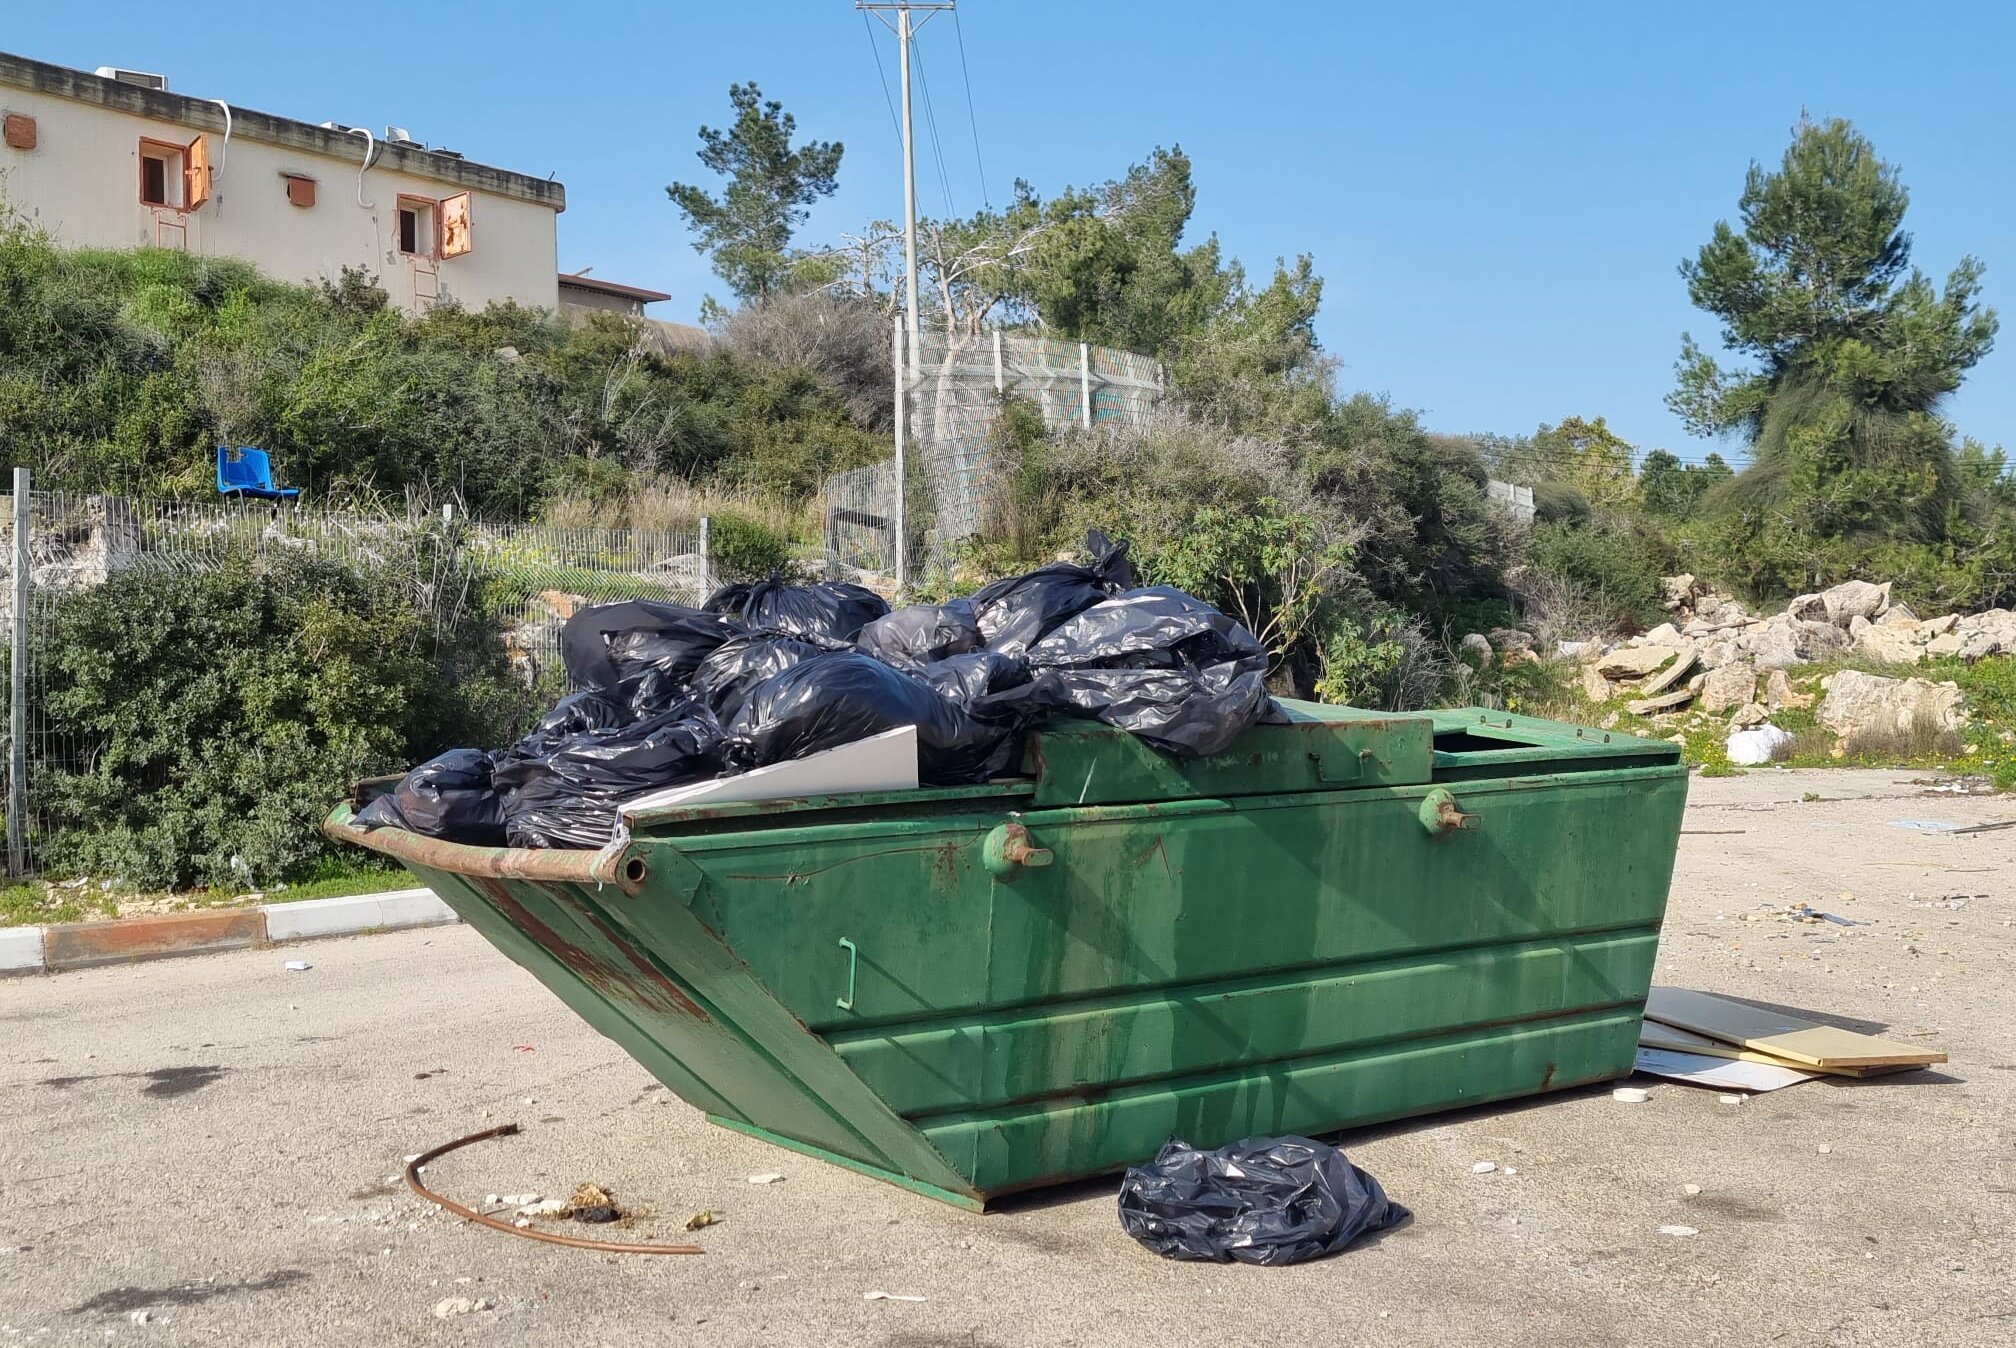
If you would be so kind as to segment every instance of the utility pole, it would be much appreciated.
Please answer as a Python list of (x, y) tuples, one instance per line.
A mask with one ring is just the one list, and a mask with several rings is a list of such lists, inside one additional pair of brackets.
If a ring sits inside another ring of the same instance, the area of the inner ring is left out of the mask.
[[(955, 9), (957, 0), (945, 0), (939, 3), (914, 3), (910, 0), (857, 0), (856, 10), (872, 11), (897, 36), (899, 48), (904, 191), (905, 319), (907, 354), (898, 366), (897, 379), (917, 387), (920, 334), (917, 255), (917, 226), (912, 111), (910, 46), (915, 33), (938, 12)], [(907, 584), (907, 535), (905, 437), (900, 427), (897, 436), (896, 480), (897, 512), (896, 571), (899, 590)], [(921, 12), (923, 17), (913, 22), (913, 12)], [(898, 399), (898, 416), (902, 416), (902, 399)], [(894, 13), (894, 23), (886, 15)]]

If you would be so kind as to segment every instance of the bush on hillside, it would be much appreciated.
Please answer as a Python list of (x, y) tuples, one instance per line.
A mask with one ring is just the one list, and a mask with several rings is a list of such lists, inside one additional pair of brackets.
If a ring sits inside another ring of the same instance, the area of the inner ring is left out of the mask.
[(48, 697), (37, 713), (49, 742), (73, 746), (68, 761), (40, 768), (33, 779), (34, 809), (48, 829), (40, 844), (48, 866), (148, 888), (204, 886), (241, 890), (286, 879), (336, 847), (319, 834), (318, 821), (359, 777), (399, 770), (451, 746), (505, 743), (534, 711), (530, 691), (512, 677), (495, 622), (452, 607), (465, 588), (441, 574), (433, 543), (425, 536), (365, 568), (291, 551), (262, 557), (235, 550), (219, 566), (193, 574), (140, 566), (58, 599), (32, 653)]

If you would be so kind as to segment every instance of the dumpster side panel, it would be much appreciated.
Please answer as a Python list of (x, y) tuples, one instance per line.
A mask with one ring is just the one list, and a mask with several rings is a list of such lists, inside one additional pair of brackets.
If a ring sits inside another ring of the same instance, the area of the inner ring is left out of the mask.
[(622, 911), (608, 909), (620, 890), (437, 873), (426, 877), (463, 918), (689, 1103), (729, 1122), (779, 1130), (812, 1147), (875, 1168), (913, 1176), (955, 1198), (969, 1188), (912, 1128), (900, 1122), (833, 1059), (832, 1052), (780, 1009), (674, 896), (662, 892), (621, 902), (655, 911), (661, 919), (641, 942)]
[(1192, 984), (936, 1022), (910, 1031), (884, 1025), (828, 1034), (842, 1056), (892, 1106), (909, 1118), (1081, 1094), (1095, 1086), (1116, 1089), (1151, 1080), (1380, 1045), (1471, 1028), (1637, 1006), (1644, 998), (1658, 944), (1655, 933), (1635, 931), (1412, 956), (1216, 983)]
[(1630, 1069), (1641, 1017), (1636, 1009), (1598, 1012), (1535, 1026), (1474, 1032), (1356, 1052), (1249, 1066), (1199, 1078), (1183, 1078), (1105, 1095), (1092, 1091), (1077, 1100), (924, 1121), (925, 1133), (990, 1196), (1122, 1168), (1151, 1155), (1171, 1135), (1211, 1147), (1249, 1134), (1324, 1133), (1445, 1108), (1531, 1095), (1543, 1080), (1557, 1088), (1611, 1079)]

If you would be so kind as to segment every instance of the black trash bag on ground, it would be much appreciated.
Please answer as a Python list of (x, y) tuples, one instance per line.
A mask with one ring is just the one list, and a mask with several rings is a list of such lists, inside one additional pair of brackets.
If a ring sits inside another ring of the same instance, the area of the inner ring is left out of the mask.
[(729, 759), (738, 770), (794, 759), (908, 725), (917, 726), (920, 780), (931, 785), (980, 783), (1007, 772), (1020, 755), (1020, 724), (1014, 719), (977, 717), (918, 678), (857, 652), (839, 652), (807, 659), (749, 689), (730, 730)]
[(700, 663), (690, 682), (691, 696), (708, 704), (724, 725), (731, 723), (750, 687), (810, 657), (824, 653), (828, 648), (804, 639), (772, 633), (762, 632), (743, 635), (725, 642)]
[(411, 770), (392, 792), (372, 801), (356, 814), (354, 823), (365, 828), (392, 827), (458, 843), (480, 846), (503, 846), (506, 840), (502, 805), (493, 781), (493, 760), (489, 754), (475, 749), (453, 749)]
[(1390, 1200), (1377, 1181), (1335, 1148), (1300, 1136), (1249, 1138), (1214, 1151), (1202, 1152), (1177, 1139), (1169, 1140), (1152, 1163), (1127, 1170), (1119, 1195), (1119, 1213), (1124, 1229), (1143, 1245), (1167, 1258), (1280, 1266), (1335, 1254), (1363, 1235), (1392, 1228), (1409, 1218), (1408, 1209)]
[(722, 767), (724, 738), (720, 725), (704, 704), (687, 700), (625, 725), (586, 730), (556, 741), (541, 756), (511, 752), (495, 768), (494, 780), (503, 799), (504, 828), (510, 845), (524, 847), (597, 848), (612, 840), (618, 808), (629, 799), (651, 791), (714, 777)]
[(1168, 587), (1147, 587), (1093, 605), (1064, 622), (1027, 652), (1034, 681), (1006, 698), (1034, 709), (1089, 716), (1130, 732), (1158, 748), (1186, 757), (1220, 752), (1251, 725), (1281, 718), (1265, 689), (1266, 652), (1256, 638), (1233, 619), (1191, 595)]
[(561, 631), (560, 646), (569, 677), (576, 686), (606, 691), (620, 691), (622, 701), (636, 714), (657, 713), (680, 697), (699, 662), (726, 640), (743, 632), (740, 626), (714, 614), (662, 601), (632, 600), (583, 608), (570, 617)]
[(1097, 529), (1087, 533), (1083, 546), (1092, 559), (1089, 567), (1063, 562), (1049, 564), (1029, 573), (997, 581), (976, 592), (969, 599), (988, 648), (1019, 656), (1070, 617), (1135, 584), (1134, 569), (1126, 558), (1127, 542), (1114, 543)]
[(911, 669), (980, 650), (985, 643), (972, 604), (960, 598), (941, 605), (914, 605), (892, 611), (862, 627), (854, 645), (861, 652), (901, 668)]
[(1030, 670), (1025, 661), (996, 651), (980, 650), (949, 657), (908, 671), (946, 697), (970, 710), (982, 699), (1029, 682)]
[(702, 606), (710, 613), (721, 614), (747, 627), (845, 643), (852, 643), (865, 625), (889, 613), (889, 605), (881, 596), (861, 586), (845, 582), (823, 581), (801, 586), (785, 584), (773, 573), (769, 580), (748, 584), (732, 584), (718, 589)]

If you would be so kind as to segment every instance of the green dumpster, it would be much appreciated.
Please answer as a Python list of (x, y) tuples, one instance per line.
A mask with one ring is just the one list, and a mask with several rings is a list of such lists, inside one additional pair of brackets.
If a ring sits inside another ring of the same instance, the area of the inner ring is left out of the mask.
[(1070, 722), (1030, 734), (1024, 776), (980, 786), (677, 808), (637, 815), (628, 838), (594, 853), (470, 847), (394, 830), (358, 831), (339, 805), (327, 832), (398, 859), (491, 942), (714, 1122), (964, 1205), (1142, 1161), (1173, 1134), (1206, 1148), (1253, 1134), (1311, 1134), (1611, 1079), (1630, 1072), (1675, 853), (1687, 782), (1674, 744), (1479, 709), (1393, 715), (1284, 700), (1291, 723), (1256, 727), (1216, 757), (1177, 761), (1097, 722)]

